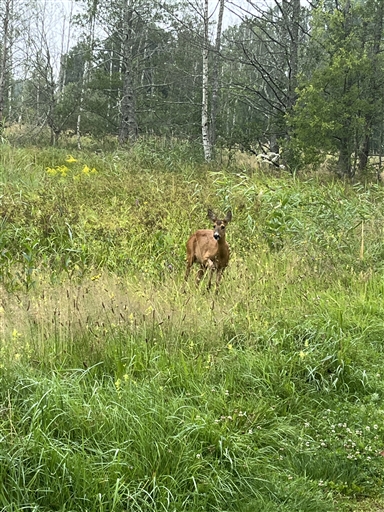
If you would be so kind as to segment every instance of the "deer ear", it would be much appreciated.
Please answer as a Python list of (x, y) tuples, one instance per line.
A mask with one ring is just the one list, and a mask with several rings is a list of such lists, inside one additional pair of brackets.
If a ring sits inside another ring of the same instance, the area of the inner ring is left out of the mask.
[(229, 210), (226, 215), (225, 220), (226, 222), (230, 222), (232, 219), (232, 214), (231, 210)]
[(211, 209), (208, 209), (208, 217), (212, 222), (216, 222), (217, 218), (217, 217)]

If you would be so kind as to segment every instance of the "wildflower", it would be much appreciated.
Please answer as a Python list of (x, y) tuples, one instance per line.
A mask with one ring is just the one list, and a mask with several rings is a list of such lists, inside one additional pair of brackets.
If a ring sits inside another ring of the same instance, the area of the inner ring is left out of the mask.
[(67, 173), (68, 173), (69, 169), (67, 166), (63, 165), (62, 166), (58, 166), (56, 167), (57, 171), (61, 174), (62, 177), (66, 177)]
[(77, 161), (72, 155), (68, 155), (65, 161), (69, 163), (73, 163)]
[(233, 350), (233, 345), (230, 343), (228, 343), (227, 346), (228, 350), (231, 351)]
[(47, 167), (46, 170), (47, 174), (50, 174), (48, 175), (53, 176), (57, 174), (57, 170), (54, 168)]
[(307, 354), (305, 352), (301, 351), (300, 351), (299, 355), (301, 359), (304, 359), (305, 358)]
[(84, 165), (82, 171), (83, 174), (87, 174), (88, 175), (90, 173), (91, 169), (86, 165)]

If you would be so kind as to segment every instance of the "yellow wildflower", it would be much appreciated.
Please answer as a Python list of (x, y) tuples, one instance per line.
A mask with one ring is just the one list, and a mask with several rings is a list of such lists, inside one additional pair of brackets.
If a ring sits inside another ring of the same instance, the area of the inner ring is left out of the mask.
[(59, 173), (60, 173), (62, 177), (66, 177), (67, 174), (69, 170), (67, 166), (63, 165), (62, 166), (58, 166), (57, 169)]
[(67, 155), (67, 157), (65, 161), (69, 163), (73, 163), (77, 161), (72, 155)]

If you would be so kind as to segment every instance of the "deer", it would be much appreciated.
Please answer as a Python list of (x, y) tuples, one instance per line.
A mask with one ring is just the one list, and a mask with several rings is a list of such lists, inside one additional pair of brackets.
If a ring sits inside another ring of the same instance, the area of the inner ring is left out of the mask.
[(213, 222), (213, 230), (207, 229), (198, 230), (193, 234), (189, 238), (186, 245), (187, 255), (187, 266), (185, 276), (185, 281), (187, 281), (192, 266), (195, 262), (201, 265), (196, 277), (196, 284), (199, 285), (207, 269), (209, 269), (210, 273), (207, 288), (210, 289), (213, 274), (216, 270), (216, 291), (217, 293), (223, 272), (228, 265), (230, 254), (229, 246), (225, 239), (226, 235), (226, 227), (232, 219), (232, 213), (229, 209), (224, 219), (219, 219), (211, 209), (208, 209), (208, 218)]

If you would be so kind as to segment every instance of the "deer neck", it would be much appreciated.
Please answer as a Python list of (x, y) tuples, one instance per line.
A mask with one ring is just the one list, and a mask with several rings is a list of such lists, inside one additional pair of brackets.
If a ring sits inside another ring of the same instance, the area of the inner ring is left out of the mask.
[(217, 240), (218, 247), (218, 251), (220, 252), (222, 248), (223, 249), (224, 248), (226, 244), (225, 235), (223, 235), (223, 236), (218, 239), (220, 240)]

